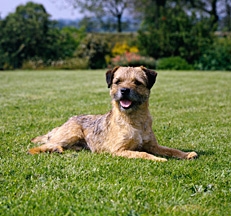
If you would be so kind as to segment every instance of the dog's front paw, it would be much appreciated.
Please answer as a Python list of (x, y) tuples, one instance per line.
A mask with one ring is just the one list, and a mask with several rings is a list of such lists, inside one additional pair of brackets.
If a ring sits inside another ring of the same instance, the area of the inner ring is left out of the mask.
[(160, 162), (166, 162), (169, 161), (165, 158), (161, 158), (157, 161)]
[(153, 160), (159, 162), (166, 162), (167, 160), (168, 159), (164, 158), (154, 156)]
[(193, 159), (197, 158), (198, 156), (196, 152), (189, 152), (186, 157), (186, 159), (190, 160)]

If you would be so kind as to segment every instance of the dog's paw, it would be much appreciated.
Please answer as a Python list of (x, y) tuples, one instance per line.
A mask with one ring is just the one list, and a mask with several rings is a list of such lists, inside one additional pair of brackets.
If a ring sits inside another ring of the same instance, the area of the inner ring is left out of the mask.
[(166, 162), (169, 161), (165, 158), (160, 158), (162, 159), (158, 162)]
[(57, 153), (62, 154), (63, 152), (63, 148), (61, 146), (57, 146), (53, 148), (51, 148), (53, 149), (49, 151), (52, 153)]
[(166, 158), (156, 157), (152, 160), (159, 162), (166, 162), (168, 160)]
[(34, 148), (29, 149), (27, 153), (31, 155), (37, 154), (41, 153), (40, 149), (36, 147)]
[(186, 157), (186, 159), (190, 160), (193, 159), (197, 158), (198, 156), (196, 152), (189, 152)]

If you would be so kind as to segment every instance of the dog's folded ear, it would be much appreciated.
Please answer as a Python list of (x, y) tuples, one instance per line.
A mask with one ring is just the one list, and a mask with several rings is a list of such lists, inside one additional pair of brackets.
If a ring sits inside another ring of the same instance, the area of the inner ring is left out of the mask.
[(114, 67), (112, 70), (108, 70), (106, 73), (106, 81), (108, 85), (108, 88), (112, 87), (111, 86), (114, 75), (114, 74), (116, 71), (120, 66), (118, 66)]
[(157, 74), (158, 73), (153, 70), (148, 69), (143, 66), (139, 67), (144, 71), (147, 77), (147, 88), (150, 89), (151, 89), (154, 84), (156, 80)]

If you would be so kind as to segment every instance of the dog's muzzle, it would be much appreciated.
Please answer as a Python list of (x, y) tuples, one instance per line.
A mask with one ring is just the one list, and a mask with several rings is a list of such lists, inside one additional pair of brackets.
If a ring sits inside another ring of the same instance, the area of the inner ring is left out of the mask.
[(132, 100), (129, 99), (130, 91), (130, 89), (128, 88), (122, 88), (120, 89), (121, 97), (121, 98), (119, 102), (120, 102), (120, 106), (124, 109), (129, 109), (132, 105)]

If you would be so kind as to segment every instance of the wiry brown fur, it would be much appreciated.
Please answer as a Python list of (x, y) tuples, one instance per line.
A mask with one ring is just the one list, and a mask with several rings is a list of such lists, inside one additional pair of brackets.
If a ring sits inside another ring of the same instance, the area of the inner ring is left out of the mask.
[(182, 159), (192, 159), (198, 156), (195, 152), (183, 152), (179, 150), (161, 146), (157, 142), (152, 129), (152, 121), (148, 106), (148, 101), (151, 89), (155, 82), (157, 74), (155, 71), (149, 70), (143, 67), (117, 67), (106, 72), (106, 79), (112, 100), (112, 110), (108, 113), (104, 115), (88, 115), (74, 116), (61, 126), (54, 129), (45, 135), (34, 138), (31, 142), (44, 144), (29, 150), (29, 154), (35, 154), (43, 152), (57, 152), (61, 153), (66, 149), (75, 149), (73, 150), (89, 149), (93, 152), (99, 153), (103, 152), (107, 152), (117, 156), (121, 156), (129, 158), (142, 158), (157, 161), (165, 161), (168, 159), (154, 156), (154, 154), (170, 157), (174, 157)]

